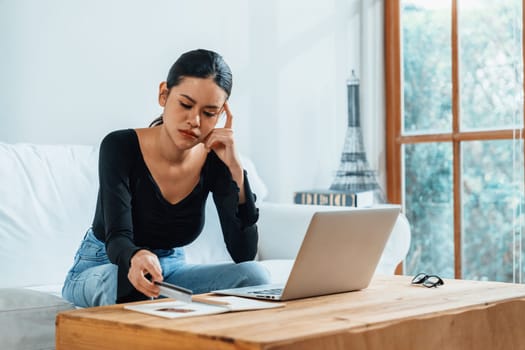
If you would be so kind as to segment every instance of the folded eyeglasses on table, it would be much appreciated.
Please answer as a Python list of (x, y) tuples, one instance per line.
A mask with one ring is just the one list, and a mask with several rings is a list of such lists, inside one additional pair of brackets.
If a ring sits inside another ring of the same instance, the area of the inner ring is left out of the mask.
[(429, 288), (435, 287), (439, 286), (444, 285), (444, 281), (437, 275), (431, 275), (424, 273), (418, 273), (418, 274), (414, 276), (411, 282), (411, 283), (415, 285), (419, 284)]

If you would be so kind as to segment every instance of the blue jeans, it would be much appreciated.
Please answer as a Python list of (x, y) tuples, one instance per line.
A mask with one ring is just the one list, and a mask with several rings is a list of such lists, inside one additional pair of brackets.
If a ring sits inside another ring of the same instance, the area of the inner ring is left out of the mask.
[[(196, 294), (208, 292), (212, 290), (264, 284), (269, 282), (269, 274), (267, 270), (255, 261), (239, 263), (204, 264), (200, 265), (189, 264), (185, 263), (185, 256), (183, 248), (177, 248), (166, 250), (153, 250), (159, 259), (163, 274), (164, 281), (184, 287), (191, 290)], [(90, 228), (86, 234), (75, 256), (73, 266), (67, 274), (62, 291), (63, 297), (78, 306), (86, 307), (115, 304), (117, 292), (117, 266), (111, 263), (106, 253), (105, 244), (97, 239)]]

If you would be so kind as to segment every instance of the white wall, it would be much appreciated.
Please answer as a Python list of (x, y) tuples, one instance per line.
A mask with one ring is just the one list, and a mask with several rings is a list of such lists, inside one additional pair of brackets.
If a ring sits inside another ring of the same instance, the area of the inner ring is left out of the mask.
[(161, 0), (153, 1), (131, 0), (0, 0), (0, 142), (70, 143), (97, 144), (105, 134), (114, 129), (146, 126), (161, 110), (157, 103), (157, 88), (175, 59), (184, 51), (201, 47), (215, 50), (222, 54), (233, 70), (235, 83), (230, 103), (235, 116), (234, 127), (239, 150), (253, 158), (270, 191), (268, 200), (291, 203), (293, 191), (312, 188), (327, 188), (338, 165), (346, 128), (346, 102), (345, 81), (353, 68), (371, 93), (362, 90), (362, 115), (370, 163), (375, 168), (383, 168), (382, 107), (366, 106), (364, 102), (371, 99), (371, 104), (382, 103), (382, 89), (377, 90), (377, 82), (364, 82), (363, 77), (382, 81), (382, 69), (369, 65), (361, 69), (361, 62), (378, 62), (377, 52), (362, 51), (363, 36), (379, 31), (366, 26), (378, 24), (362, 15), (366, 9), (382, 7), (380, 0), (286, 0), (199, 0), (187, 1)]

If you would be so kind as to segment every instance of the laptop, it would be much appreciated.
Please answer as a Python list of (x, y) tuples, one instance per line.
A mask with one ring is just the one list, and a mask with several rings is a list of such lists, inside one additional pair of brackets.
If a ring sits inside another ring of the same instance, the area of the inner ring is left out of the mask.
[(396, 205), (388, 205), (379, 207), (347, 209), (343, 210), (319, 211), (314, 213), (285, 285), (271, 284), (211, 291), (217, 294), (239, 296), (260, 299), (282, 301), (359, 290), (368, 287), (394, 225), (400, 212), (400, 207)]

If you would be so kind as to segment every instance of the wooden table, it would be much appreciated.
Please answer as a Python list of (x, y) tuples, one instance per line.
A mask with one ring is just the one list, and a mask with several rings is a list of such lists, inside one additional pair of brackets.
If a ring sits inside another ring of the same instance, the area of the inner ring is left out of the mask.
[(240, 312), (171, 320), (125, 310), (119, 305), (61, 312), (57, 317), (56, 329), (57, 350), (98, 349), (153, 349), (157, 350), (170, 349), (280, 349), (346, 349), (373, 350), (396, 349), (404, 350), (417, 349), (459, 349), (525, 349), (525, 285), (457, 280), (445, 280), (445, 285), (438, 288), (428, 288), (410, 285), (410, 277), (404, 276), (375, 277), (369, 288), (360, 291), (286, 302), (285, 308)]

